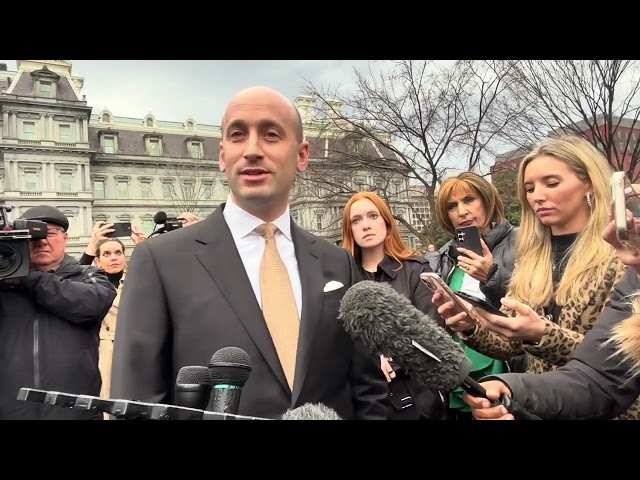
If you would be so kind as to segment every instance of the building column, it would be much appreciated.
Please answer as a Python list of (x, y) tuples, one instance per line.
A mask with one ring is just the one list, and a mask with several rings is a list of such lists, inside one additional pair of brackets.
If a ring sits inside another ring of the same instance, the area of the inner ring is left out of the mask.
[(88, 163), (85, 167), (85, 192), (92, 192), (92, 185), (90, 175), (90, 166)]
[(20, 185), (19, 172), (18, 163), (16, 160), (13, 164), (13, 172), (14, 182), (15, 191), (20, 191)]
[(19, 137), (18, 130), (18, 121), (16, 113), (12, 112), (11, 111), (12, 123), (12, 131), (14, 139)]
[(55, 170), (55, 164), (50, 162), (50, 166), (49, 177), (50, 186), (49, 190), (52, 191), (57, 191), (56, 185)]
[(5, 138), (10, 137), (12, 137), (11, 130), (11, 126), (9, 122), (9, 112), (4, 112), (3, 115), (3, 123), (5, 132), (6, 132), (4, 136)]

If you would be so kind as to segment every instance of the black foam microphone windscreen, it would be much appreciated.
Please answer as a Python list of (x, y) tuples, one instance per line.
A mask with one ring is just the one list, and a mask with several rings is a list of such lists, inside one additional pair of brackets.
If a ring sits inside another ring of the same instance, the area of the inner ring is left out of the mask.
[(197, 409), (205, 409), (210, 400), (212, 388), (212, 383), (208, 367), (202, 366), (184, 366), (178, 371), (174, 392), (175, 404), (179, 406)]

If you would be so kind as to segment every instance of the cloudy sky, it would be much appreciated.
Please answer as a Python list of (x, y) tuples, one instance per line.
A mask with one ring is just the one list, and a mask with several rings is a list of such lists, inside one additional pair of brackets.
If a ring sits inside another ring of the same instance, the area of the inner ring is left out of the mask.
[[(106, 106), (114, 115), (141, 118), (151, 111), (158, 120), (183, 121), (191, 115), (198, 123), (218, 125), (227, 102), (239, 89), (254, 85), (264, 85), (277, 89), (293, 100), (310, 81), (319, 89), (338, 86), (342, 89), (348, 89), (354, 82), (354, 68), (368, 70), (370, 62), (359, 60), (291, 60), (287, 61), (201, 60), (70, 60), (73, 65), (71, 74), (85, 78), (83, 92), (96, 115)], [(11, 72), (16, 70), (16, 60), (1, 60)], [(373, 69), (379, 68), (379, 63), (371, 63)]]

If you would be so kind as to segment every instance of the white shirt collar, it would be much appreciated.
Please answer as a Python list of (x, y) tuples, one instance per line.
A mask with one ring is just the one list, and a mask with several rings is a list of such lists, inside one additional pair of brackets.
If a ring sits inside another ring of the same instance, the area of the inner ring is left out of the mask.
[[(250, 234), (254, 233), (256, 228), (266, 222), (247, 212), (234, 203), (231, 194), (229, 194), (225, 206), (223, 213), (233, 237), (236, 238), (243, 238)], [(289, 207), (288, 204), (285, 212), (273, 222), (288, 240), (292, 242)]]

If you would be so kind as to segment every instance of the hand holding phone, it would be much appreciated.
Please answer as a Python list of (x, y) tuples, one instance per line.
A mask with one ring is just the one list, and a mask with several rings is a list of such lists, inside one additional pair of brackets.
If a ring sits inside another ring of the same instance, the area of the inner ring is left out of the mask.
[[(447, 322), (447, 325), (451, 327), (453, 331), (464, 331), (472, 329), (478, 321), (477, 316), (473, 313), (473, 308), (454, 293), (446, 283), (435, 272), (424, 272), (420, 274), (421, 281), (435, 294), (439, 292), (442, 296), (442, 300), (438, 301), (434, 296), (434, 303), (438, 307), (438, 311)], [(453, 301), (456, 308), (452, 310), (445, 310), (441, 308), (444, 303), (449, 301)], [(464, 313), (467, 315), (454, 324), (453, 326), (449, 320), (453, 320), (460, 313)]]
[(105, 236), (110, 238), (119, 237), (129, 237), (132, 235), (132, 231), (131, 222), (115, 222), (111, 227), (113, 231), (109, 233), (105, 233)]
[(479, 228), (476, 226), (469, 226), (467, 227), (462, 227), (456, 228), (456, 233), (458, 246), (471, 251), (482, 257), (483, 255), (483, 250), (481, 242), (481, 236)]
[(504, 317), (507, 317), (508, 315), (488, 302), (480, 298), (467, 293), (462, 291), (455, 292), (455, 294), (467, 302), (471, 304), (475, 307), (479, 308), (487, 312), (487, 313)]
[(640, 197), (623, 171), (617, 171), (612, 174), (611, 181), (612, 207), (617, 239), (623, 245), (630, 248), (640, 248), (640, 232), (633, 219), (640, 219)]

